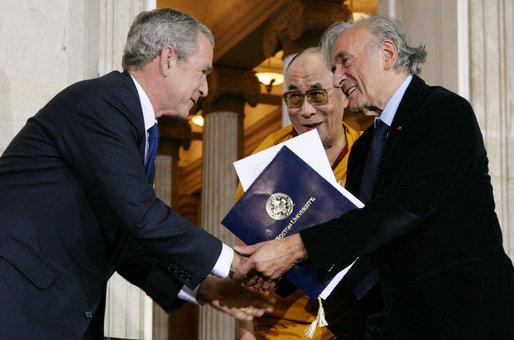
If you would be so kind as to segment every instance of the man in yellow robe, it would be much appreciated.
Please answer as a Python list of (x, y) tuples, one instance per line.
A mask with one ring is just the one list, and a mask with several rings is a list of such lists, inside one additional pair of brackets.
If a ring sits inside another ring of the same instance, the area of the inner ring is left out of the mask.
[[(286, 71), (285, 78), (287, 90), (283, 95), (283, 99), (288, 109), (288, 113), (292, 124), (269, 135), (254, 152), (255, 153), (313, 129), (317, 129), (337, 180), (343, 186), (346, 179), (346, 175), (349, 153), (353, 144), (362, 132), (356, 131), (343, 121), (343, 115), (344, 109), (347, 105), (347, 99), (340, 89), (333, 87), (332, 80), (333, 76), (328, 64), (320, 53), (319, 48), (309, 48), (296, 56), (289, 65)], [(239, 339), (279, 339), (306, 338), (304, 332), (316, 318), (319, 302), (310, 300), (308, 296), (298, 289), (283, 299), (274, 292), (269, 293), (278, 301), (274, 311), (254, 321), (255, 325), (251, 322), (241, 322), (239, 329)], [(314, 334), (313, 339), (325, 340), (336, 338), (327, 328), (318, 328)], [(239, 184), (235, 199), (242, 197), (243, 191)], [(354, 121), (350, 124), (359, 130), (358, 126), (367, 123)]]

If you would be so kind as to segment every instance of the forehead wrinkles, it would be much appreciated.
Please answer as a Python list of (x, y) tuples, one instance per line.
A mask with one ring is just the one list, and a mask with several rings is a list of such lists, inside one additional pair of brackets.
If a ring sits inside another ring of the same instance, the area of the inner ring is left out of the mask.
[(328, 88), (331, 84), (331, 74), (329, 70), (324, 68), (304, 67), (296, 67), (291, 69), (287, 72), (286, 79), (287, 88), (290, 89), (305, 89), (305, 90), (313, 88)]
[(354, 56), (362, 51), (367, 51), (369, 43), (371, 37), (369, 33), (369, 28), (365, 24), (361, 24), (353, 27), (345, 31), (336, 39), (332, 53), (332, 63), (338, 62), (341, 57), (347, 57)]

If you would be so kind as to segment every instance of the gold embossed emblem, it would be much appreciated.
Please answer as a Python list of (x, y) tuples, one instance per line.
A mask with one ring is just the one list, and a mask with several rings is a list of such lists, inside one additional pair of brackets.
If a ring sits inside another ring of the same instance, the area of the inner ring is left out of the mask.
[(291, 198), (287, 195), (283, 193), (273, 193), (268, 199), (266, 203), (266, 211), (270, 217), (276, 220), (282, 220), (290, 216), (293, 210), (294, 204)]

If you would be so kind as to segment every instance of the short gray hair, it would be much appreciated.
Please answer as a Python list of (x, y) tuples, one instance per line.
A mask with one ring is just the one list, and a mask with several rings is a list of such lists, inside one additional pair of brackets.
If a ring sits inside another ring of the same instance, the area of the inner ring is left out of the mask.
[(321, 49), (324, 56), (330, 60), (333, 47), (336, 40), (343, 32), (356, 25), (365, 23), (369, 25), (371, 32), (375, 38), (370, 41), (370, 47), (369, 54), (374, 54), (385, 39), (390, 40), (396, 45), (398, 52), (398, 59), (395, 65), (396, 72), (407, 71), (411, 74), (419, 74), (421, 71), (420, 65), (424, 63), (426, 58), (427, 53), (424, 44), (417, 47), (410, 47), (408, 44), (407, 32), (404, 26), (397, 20), (383, 16), (377, 15), (372, 16), (356, 21), (340, 22), (333, 24), (324, 34), (321, 41)]
[(165, 8), (142, 12), (136, 16), (127, 36), (127, 40), (122, 59), (122, 67), (125, 72), (131, 67), (138, 69), (142, 68), (157, 56), (165, 46), (172, 46), (179, 59), (186, 58), (195, 52), (197, 48), (197, 39), (198, 33), (203, 33), (208, 39), (214, 49), (214, 39), (211, 31), (203, 24), (196, 19), (185, 13), (169, 8)]

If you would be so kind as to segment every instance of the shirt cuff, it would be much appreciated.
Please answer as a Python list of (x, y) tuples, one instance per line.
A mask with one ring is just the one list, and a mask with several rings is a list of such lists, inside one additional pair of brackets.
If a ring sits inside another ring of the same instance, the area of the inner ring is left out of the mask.
[[(230, 269), (234, 256), (234, 252), (232, 248), (224, 244), (223, 243), (221, 253), (214, 267), (210, 273), (221, 278), (226, 278), (229, 274)], [(177, 295), (179, 299), (198, 305), (203, 305), (197, 301), (197, 297), (199, 286), (197, 286), (193, 291), (184, 285)]]
[(197, 297), (199, 286), (198, 286), (193, 290), (189, 289), (185, 284), (179, 292), (177, 296), (180, 299), (198, 305), (203, 305), (197, 301)]
[(226, 278), (229, 274), (229, 273), (234, 256), (234, 252), (232, 248), (224, 244), (223, 245), (222, 250), (220, 255), (214, 267), (210, 273), (221, 278)]

